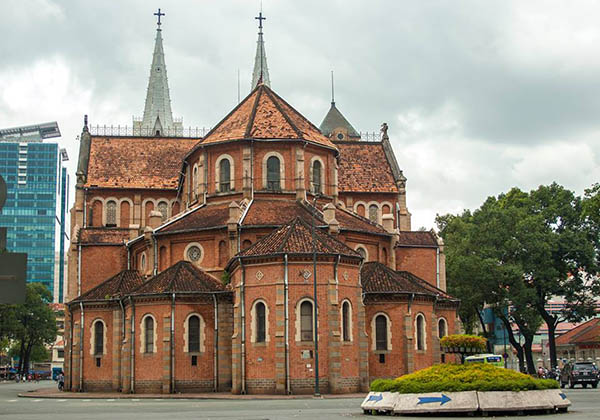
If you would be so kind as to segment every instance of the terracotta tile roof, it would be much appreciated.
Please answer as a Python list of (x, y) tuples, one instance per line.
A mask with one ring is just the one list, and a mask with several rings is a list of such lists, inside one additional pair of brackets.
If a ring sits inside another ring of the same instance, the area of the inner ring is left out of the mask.
[(556, 340), (556, 345), (567, 345), (583, 343), (600, 342), (600, 318), (594, 318), (586, 322), (557, 337)]
[(319, 131), (320, 130), (264, 84), (260, 84), (236, 107), (205, 136), (201, 144), (203, 145), (232, 140), (249, 139), (277, 140), (282, 139), (300, 139), (336, 149), (335, 145)]
[(428, 231), (401, 231), (399, 234), (399, 239), (396, 246), (403, 247), (401, 246), (410, 247), (438, 247), (438, 243), (436, 237), (432, 232)]
[(163, 234), (184, 231), (189, 231), (200, 230), (214, 227), (225, 226), (229, 217), (228, 203), (221, 203), (219, 204), (209, 204), (205, 206), (201, 206), (169, 224), (157, 230), (156, 233)]
[(79, 242), (82, 244), (97, 244), (116, 245), (120, 245), (129, 239), (130, 233), (129, 229), (123, 228), (86, 227), (79, 230)]
[(152, 277), (131, 293), (132, 295), (149, 294), (157, 294), (187, 292), (196, 292), (211, 293), (224, 291), (225, 287), (216, 279), (191, 263), (186, 261), (180, 261), (158, 274)]
[(336, 219), (340, 224), (340, 229), (345, 230), (389, 235), (389, 233), (380, 225), (350, 211), (342, 208), (336, 208)]
[(350, 248), (346, 245), (319, 229), (315, 229), (314, 234), (314, 243), (312, 233), (312, 226), (300, 217), (295, 217), (294, 219), (265, 237), (261, 239), (251, 246), (236, 255), (240, 257), (246, 257), (279, 254), (313, 254), (315, 249), (318, 254), (338, 255), (360, 258), (360, 254)]
[(338, 173), (338, 186), (341, 192), (381, 192), (398, 193), (398, 189), (395, 182), (391, 166), (387, 159), (382, 143), (378, 142), (354, 141), (347, 142), (336, 142), (340, 155)]
[(122, 297), (134, 289), (138, 287), (143, 283), (143, 279), (139, 274), (137, 270), (123, 270), (114, 276), (103, 282), (82, 295), (70, 302), (103, 300)]
[(426, 295), (448, 300), (456, 300), (441, 290), (431, 285), (424, 280), (407, 271), (395, 271), (381, 263), (377, 262), (368, 262), (363, 265), (361, 273), (362, 284), (364, 293), (371, 293), (375, 294), (380, 293), (417, 294)]
[(92, 136), (91, 141), (86, 187), (94, 186), (108, 188), (177, 189), (178, 182), (182, 161), (184, 157), (200, 139), (184, 138), (173, 138), (103, 137)]
[[(301, 218), (312, 225), (312, 214), (308, 206), (303, 205), (294, 199), (283, 200), (279, 199), (255, 199), (250, 206), (246, 215), (243, 221), (243, 226), (281, 226), (293, 219), (297, 217)], [(318, 225), (322, 226), (324, 223), (321, 213), (317, 211), (315, 219)]]

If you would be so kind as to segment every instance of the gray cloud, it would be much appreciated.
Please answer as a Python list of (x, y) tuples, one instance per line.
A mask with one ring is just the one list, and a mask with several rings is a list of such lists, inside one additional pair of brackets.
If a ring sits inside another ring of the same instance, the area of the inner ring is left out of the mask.
[[(337, 105), (358, 130), (373, 131), (387, 120), (400, 163), (409, 179), (408, 202), (416, 226), (432, 226), (434, 214), (478, 206), (484, 198), (516, 185), (526, 189), (556, 180), (579, 192), (600, 178), (599, 138), (600, 58), (596, 56), (600, 30), (595, 20), (600, 8), (595, 2), (579, 2), (566, 6), (563, 2), (475, 1), (448, 2), (344, 1), (265, 1), (267, 52), (273, 88), (316, 124), (320, 123), (329, 106), (329, 71), (335, 70)], [(237, 103), (237, 70), (241, 72), (242, 96), (248, 94), (256, 39), (255, 16), (259, 2), (238, 1), (145, 1), (99, 2), (67, 0), (8, 0), (0, 19), (4, 40), (0, 47), (0, 117), (3, 127), (57, 119), (64, 135), (60, 141), (74, 158), (83, 114), (88, 113), (93, 123), (123, 125), (142, 112), (154, 38), (154, 10), (160, 6), (165, 12), (163, 33), (174, 114), (183, 117), (185, 126), (213, 126)]]

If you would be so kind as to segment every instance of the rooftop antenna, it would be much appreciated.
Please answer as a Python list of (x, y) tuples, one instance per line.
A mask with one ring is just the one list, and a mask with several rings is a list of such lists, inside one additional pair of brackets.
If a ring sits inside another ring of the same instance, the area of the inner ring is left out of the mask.
[(240, 103), (240, 70), (238, 67), (237, 74), (237, 91), (238, 103)]
[(334, 105), (335, 105), (334, 94), (334, 73), (332, 69), (331, 72), (331, 104)]

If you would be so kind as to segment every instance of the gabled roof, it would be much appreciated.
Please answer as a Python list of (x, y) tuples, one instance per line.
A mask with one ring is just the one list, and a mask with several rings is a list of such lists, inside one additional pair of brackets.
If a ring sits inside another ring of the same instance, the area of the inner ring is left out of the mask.
[(331, 106), (328, 112), (319, 127), (321, 131), (325, 136), (330, 137), (335, 129), (342, 128), (346, 130), (349, 137), (360, 138), (360, 135), (338, 109), (335, 104), (335, 102), (331, 102)]
[(159, 227), (155, 232), (157, 234), (164, 234), (185, 231), (192, 231), (225, 226), (229, 217), (229, 213), (228, 209), (229, 203), (220, 203), (218, 204), (210, 204), (203, 206), (191, 211), (186, 215), (172, 222), (167, 224), (163, 227)]
[(249, 257), (280, 254), (312, 254), (316, 250), (317, 254), (338, 255), (360, 258), (360, 254), (350, 248), (330, 235), (318, 229), (314, 229), (314, 241), (313, 238), (313, 227), (300, 217), (296, 217), (291, 221), (267, 236), (261, 239), (251, 246), (237, 254), (238, 257)]
[(428, 247), (437, 248), (439, 245), (436, 237), (434, 233), (430, 231), (400, 231), (398, 241), (395, 246), (398, 247)]
[(223, 292), (225, 288), (219, 281), (191, 263), (186, 261), (180, 261), (158, 274), (152, 277), (131, 293), (132, 295), (151, 294), (179, 293), (183, 292), (208, 293)]
[(303, 140), (328, 147), (332, 149), (337, 150), (334, 144), (326, 137), (309, 121), (267, 86), (261, 83), (219, 123), (205, 136), (201, 144), (205, 145), (227, 141), (247, 139), (266, 140), (281, 140), (294, 139)]
[(89, 161), (87, 168), (87, 176), (86, 187), (120, 188), (127, 189), (133, 188), (148, 189), (177, 189), (181, 163), (184, 157), (200, 139), (196, 138), (171, 138), (151, 137), (147, 138), (133, 137), (106, 137), (92, 136), (91, 141)]
[(109, 299), (120, 298), (139, 286), (143, 283), (143, 279), (139, 274), (137, 270), (123, 270), (114, 276), (106, 280), (82, 295), (74, 299), (72, 302), (105, 300)]
[(123, 245), (125, 241), (129, 240), (130, 236), (130, 230), (126, 228), (116, 228), (94, 227), (87, 227), (79, 230), (78, 238), (80, 243), (83, 245)]
[(556, 345), (560, 345), (560, 346), (584, 343), (600, 343), (600, 318), (594, 318), (586, 322), (557, 337), (556, 340)]
[(424, 295), (449, 300), (456, 300), (443, 291), (428, 283), (424, 280), (407, 271), (395, 271), (383, 264), (378, 262), (369, 262), (364, 264), (361, 273), (363, 292), (369, 294), (386, 293), (390, 293)]
[(398, 193), (398, 188), (394, 176), (391, 165), (387, 158), (382, 142), (352, 141), (335, 143), (340, 152), (338, 174), (338, 186), (341, 192), (381, 192)]

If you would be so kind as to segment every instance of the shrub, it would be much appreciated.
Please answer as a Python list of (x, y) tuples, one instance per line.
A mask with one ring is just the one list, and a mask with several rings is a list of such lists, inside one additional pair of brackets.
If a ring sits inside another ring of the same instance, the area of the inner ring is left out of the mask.
[(448, 348), (457, 348), (470, 349), (475, 350), (481, 352), (486, 351), (486, 345), (487, 341), (485, 338), (473, 335), (461, 334), (455, 334), (446, 336), (440, 339), (440, 346)]
[(552, 389), (560, 387), (557, 381), (548, 379), (535, 379), (528, 375), (487, 364), (477, 364), (464, 365), (452, 364), (441, 364), (393, 379), (378, 379), (373, 381), (371, 385), (371, 391), (380, 392), (417, 393), (440, 392), (483, 391), (519, 391)]

